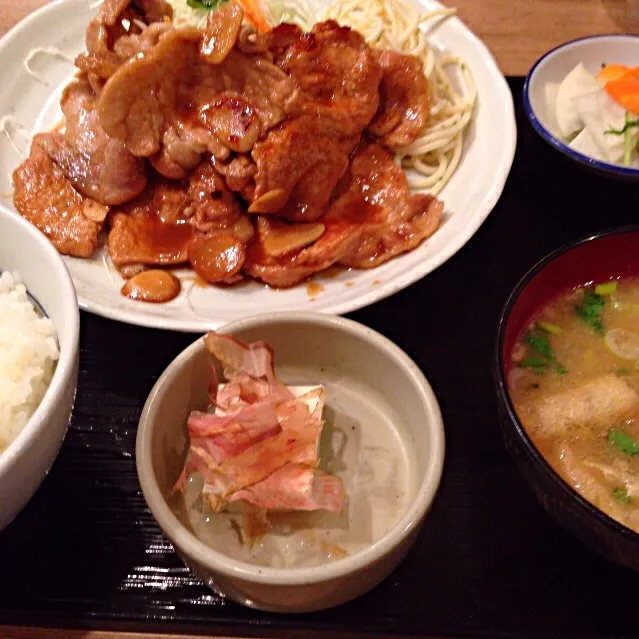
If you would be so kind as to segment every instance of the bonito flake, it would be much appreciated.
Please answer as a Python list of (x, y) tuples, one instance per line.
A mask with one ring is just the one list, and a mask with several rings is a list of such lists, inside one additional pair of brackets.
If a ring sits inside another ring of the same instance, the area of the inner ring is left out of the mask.
[(176, 485), (177, 489), (184, 490), (185, 481), (194, 473), (200, 473), (204, 480), (202, 494), (214, 512), (222, 512), (235, 503), (244, 504), (244, 536), (251, 540), (264, 534), (268, 528), (268, 512), (279, 512), (324, 510), (336, 513), (341, 512), (345, 499), (344, 488), (340, 478), (319, 470), (319, 445), (323, 424), (322, 415), (326, 395), (322, 386), (287, 387), (275, 375), (273, 350), (263, 342), (245, 344), (232, 337), (211, 332), (204, 338), (211, 357), (222, 365), (227, 383), (219, 384), (212, 360), (209, 384), (209, 398), (214, 412), (192, 411), (188, 420), (190, 447), (184, 469)]

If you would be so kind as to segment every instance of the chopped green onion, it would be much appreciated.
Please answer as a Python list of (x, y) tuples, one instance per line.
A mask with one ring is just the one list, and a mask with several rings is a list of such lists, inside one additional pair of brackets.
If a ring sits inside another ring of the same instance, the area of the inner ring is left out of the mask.
[(628, 494), (626, 488), (616, 487), (618, 488), (613, 489), (612, 493), (615, 498), (620, 502), (627, 505), (631, 503), (632, 499)]
[(636, 440), (623, 430), (614, 429), (610, 429), (608, 435), (608, 441), (619, 450), (625, 454), (630, 455), (635, 455), (639, 454), (639, 445)]
[(547, 336), (530, 333), (526, 334), (526, 341), (533, 352), (542, 357), (533, 356), (518, 365), (532, 368), (539, 374), (543, 374), (549, 366), (554, 366), (559, 374), (562, 375), (567, 373), (567, 369), (556, 360), (554, 353)]
[(542, 321), (537, 321), (537, 325), (540, 329), (552, 334), (555, 335), (561, 334), (563, 330), (560, 326), (548, 322)]
[(518, 362), (518, 366), (524, 368), (530, 368), (534, 370), (537, 374), (543, 374), (550, 363), (546, 359), (539, 357), (531, 357), (519, 363)]
[(605, 283), (599, 284), (595, 286), (595, 294), (602, 296), (611, 295), (616, 292), (617, 288), (617, 281), (611, 281)]
[(605, 332), (602, 320), (602, 315), (605, 303), (603, 297), (590, 289), (587, 289), (584, 294), (584, 299), (581, 305), (574, 305), (575, 314), (593, 329), (598, 335), (604, 335)]
[(554, 358), (554, 355), (548, 339), (546, 336), (536, 336), (529, 333), (526, 338), (527, 343), (529, 344), (534, 351), (549, 358)]
[(213, 10), (219, 8), (223, 4), (225, 4), (227, 0), (187, 0), (187, 4), (192, 8)]

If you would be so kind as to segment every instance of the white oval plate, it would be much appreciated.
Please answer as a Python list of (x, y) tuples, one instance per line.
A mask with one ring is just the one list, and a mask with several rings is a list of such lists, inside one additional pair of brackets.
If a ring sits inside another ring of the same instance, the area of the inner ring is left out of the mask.
[[(462, 56), (469, 64), (477, 86), (478, 99), (473, 122), (467, 133), (462, 160), (453, 177), (440, 195), (446, 206), (445, 220), (438, 232), (415, 250), (372, 270), (364, 271), (342, 271), (329, 277), (316, 276), (318, 294), (312, 299), (305, 284), (286, 290), (273, 290), (254, 281), (229, 288), (192, 286), (193, 278), (185, 269), (183, 292), (169, 304), (153, 305), (131, 301), (119, 294), (123, 281), (115, 271), (107, 267), (104, 248), (89, 260), (65, 258), (77, 290), (81, 308), (106, 317), (138, 325), (182, 331), (201, 332), (259, 312), (305, 310), (334, 314), (348, 313), (387, 297), (424, 277), (451, 257), (470, 239), (491, 211), (501, 194), (513, 161), (516, 143), (516, 128), (512, 96), (505, 80), (488, 50), (458, 18), (452, 18), (441, 24), (429, 38), (435, 48)], [(0, 129), (0, 190), (5, 204), (12, 206), (10, 173), (21, 162), (29, 143), (16, 134), (12, 126), (16, 122), (30, 133), (51, 128), (62, 120), (58, 104), (62, 90), (73, 75), (73, 67), (64, 59), (41, 53), (32, 58), (30, 69), (41, 77), (33, 77), (24, 64), (33, 47), (56, 47), (72, 59), (83, 50), (86, 25), (96, 10), (91, 0), (56, 0), (31, 15), (0, 40), (0, 119), (8, 115), (15, 118), (4, 123), (13, 134), (8, 135)], [(442, 6), (433, 0), (419, 0), (426, 9)]]

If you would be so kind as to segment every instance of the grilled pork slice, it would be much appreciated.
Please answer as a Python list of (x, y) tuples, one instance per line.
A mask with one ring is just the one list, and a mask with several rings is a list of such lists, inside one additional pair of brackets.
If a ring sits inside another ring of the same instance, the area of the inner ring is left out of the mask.
[[(373, 143), (362, 141), (351, 157), (349, 169), (333, 195), (333, 202), (328, 211), (318, 222), (324, 225), (324, 233), (311, 243), (290, 241), (291, 250), (284, 252), (269, 251), (269, 235), (279, 231), (278, 223), (266, 218), (258, 220), (257, 234), (248, 248), (244, 272), (273, 286), (284, 287), (295, 285), (312, 274), (323, 270), (334, 264), (358, 268), (371, 268), (413, 249), (437, 230), (443, 210), (443, 203), (429, 195), (421, 194), (411, 195), (404, 173), (393, 161), (392, 155), (385, 148)], [(304, 224), (296, 231), (301, 235), (305, 234)], [(296, 224), (289, 229), (290, 234), (295, 234)]]
[(113, 212), (109, 237), (109, 253), (114, 264), (119, 267), (134, 264), (165, 266), (175, 265), (187, 262), (188, 247), (193, 237), (193, 228), (187, 221), (184, 212), (188, 200), (185, 185), (175, 182), (156, 179), (140, 197), (124, 206), (120, 207)]
[(30, 156), (13, 173), (14, 193), (14, 203), (19, 213), (44, 233), (60, 253), (78, 257), (91, 257), (98, 245), (98, 239), (107, 212), (106, 208), (76, 191), (62, 171), (51, 159), (42, 147), (54, 133), (35, 135), (31, 148)]
[(392, 155), (379, 145), (363, 141), (352, 156), (349, 172), (342, 183), (336, 199), (324, 219), (328, 223), (335, 220), (356, 226), (360, 229), (360, 240), (358, 245), (338, 261), (341, 265), (358, 268), (373, 268), (402, 253), (410, 251), (435, 232), (439, 226), (444, 204), (430, 195), (420, 194), (411, 195), (403, 170), (394, 163)]
[(348, 153), (339, 143), (323, 131), (319, 120), (306, 116), (288, 120), (269, 132), (265, 140), (258, 142), (253, 149), (252, 156), (256, 164), (255, 189), (249, 213), (275, 213), (290, 220), (303, 221), (314, 221), (324, 213), (334, 189), (347, 170), (349, 162)]
[(274, 55), (276, 64), (294, 79), (300, 91), (296, 115), (272, 130), (253, 148), (252, 157), (256, 164), (255, 187), (249, 211), (257, 213), (275, 213), (287, 219), (297, 221), (315, 221), (325, 212), (334, 189), (348, 168), (348, 157), (358, 142), (363, 131), (377, 111), (379, 103), (379, 88), (382, 72), (371, 50), (360, 34), (332, 21), (316, 24), (311, 33), (305, 34), (291, 25), (281, 25), (268, 34), (260, 36)]
[[(273, 232), (272, 227), (277, 227), (277, 223), (266, 220), (258, 220), (257, 233), (247, 252), (247, 258), (243, 269), (245, 273), (272, 286), (283, 288), (293, 286), (313, 274), (322, 271), (343, 259), (359, 245), (362, 231), (357, 224), (344, 223), (340, 220), (332, 220), (323, 222), (325, 230), (320, 237), (309, 245), (302, 244), (302, 248), (297, 248), (283, 254), (273, 254), (268, 252), (269, 236)], [(294, 225), (290, 227), (291, 233), (304, 232)]]
[(227, 52), (223, 60), (216, 64), (208, 63), (200, 54), (202, 31), (194, 28), (168, 30), (154, 46), (122, 65), (111, 77), (101, 92), (98, 107), (101, 123), (108, 134), (124, 143), (130, 152), (139, 157), (148, 157), (155, 161), (155, 169), (174, 179), (180, 166), (185, 173), (194, 168), (203, 153), (208, 152), (221, 159), (227, 158), (232, 150), (248, 150), (262, 131), (266, 131), (284, 119), (294, 106), (298, 92), (293, 79), (262, 56), (247, 56), (235, 50)]
[(335, 21), (330, 20), (316, 24), (308, 34), (297, 31), (297, 38), (291, 39), (290, 24), (274, 28), (270, 45), (276, 56), (275, 63), (295, 80), (301, 91), (299, 112), (318, 120), (326, 134), (336, 140), (353, 140), (350, 150), (355, 146), (363, 130), (370, 122), (379, 107), (379, 87), (382, 76), (382, 70), (376, 61), (373, 51), (366, 43), (361, 35), (348, 27), (339, 26)]
[(109, 26), (115, 25), (122, 17), (127, 9), (131, 8), (140, 12), (140, 16), (148, 23), (164, 20), (166, 18), (171, 19), (173, 15), (172, 6), (164, 0), (105, 0), (101, 4), (97, 19), (102, 24)]
[(408, 146), (418, 137), (426, 125), (430, 112), (430, 91), (425, 75), (422, 61), (414, 56), (401, 54), (392, 50), (375, 51), (377, 61), (382, 69), (383, 75), (380, 87), (380, 108), (366, 129), (383, 145), (392, 150)]
[(65, 117), (66, 128), (64, 134), (54, 133), (42, 139), (42, 146), (51, 158), (59, 167), (78, 191), (105, 205), (118, 205), (132, 200), (144, 191), (147, 183), (145, 162), (141, 159), (134, 157), (120, 140), (109, 138), (100, 124), (98, 114), (95, 108), (96, 97), (92, 88), (86, 79), (78, 79), (67, 86), (62, 96), (61, 107)]

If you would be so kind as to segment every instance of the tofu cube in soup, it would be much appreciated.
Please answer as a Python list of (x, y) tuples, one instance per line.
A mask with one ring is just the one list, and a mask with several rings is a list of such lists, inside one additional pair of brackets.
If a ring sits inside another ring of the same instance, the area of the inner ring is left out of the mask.
[(613, 373), (600, 376), (575, 388), (543, 398), (536, 403), (536, 411), (538, 422), (537, 431), (540, 436), (550, 436), (554, 435), (569, 436), (579, 434), (575, 429), (586, 429), (594, 436), (605, 434), (610, 426), (628, 418), (639, 409), (639, 394), (622, 378)]

